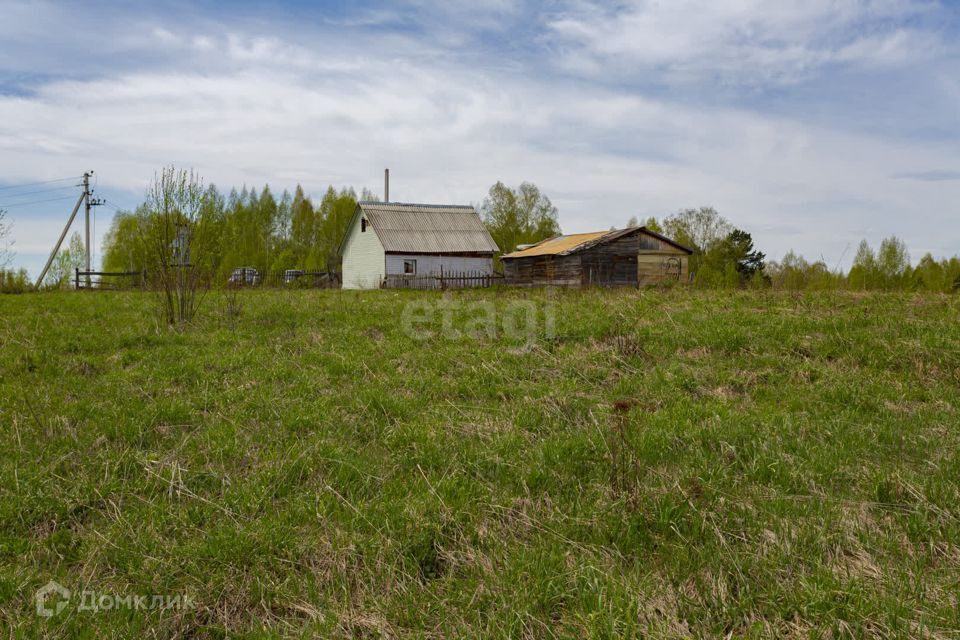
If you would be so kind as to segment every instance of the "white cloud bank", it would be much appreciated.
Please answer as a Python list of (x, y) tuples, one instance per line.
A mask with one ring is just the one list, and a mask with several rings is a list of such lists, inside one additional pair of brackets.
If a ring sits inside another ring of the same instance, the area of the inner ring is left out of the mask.
[[(849, 245), (895, 233), (906, 239), (916, 257), (926, 250), (948, 255), (960, 251), (960, 229), (955, 208), (960, 199), (960, 181), (909, 179), (921, 175), (948, 176), (960, 166), (960, 149), (946, 141), (868, 135), (749, 108), (705, 104), (580, 77), (548, 75), (540, 65), (499, 62), (494, 58), (479, 66), (405, 33), (367, 35), (338, 31), (315, 37), (284, 36), (268, 26), (199, 24), (193, 31), (138, 23), (130, 52), (163, 53), (162, 60), (121, 65), (71, 80), (68, 73), (37, 82), (27, 94), (0, 95), (0, 175), (10, 182), (73, 174), (95, 167), (101, 186), (140, 193), (158, 167), (171, 163), (193, 167), (222, 187), (270, 184), (276, 191), (300, 183), (318, 195), (329, 184), (379, 187), (383, 166), (392, 168), (391, 194), (400, 201), (479, 202), (494, 181), (534, 181), (556, 201), (565, 231), (583, 231), (624, 224), (630, 216), (665, 215), (684, 207), (709, 204), (754, 235), (759, 247), (776, 258), (791, 248), (836, 263)], [(651, 19), (641, 6), (610, 26), (582, 20), (599, 9), (544, 16), (544, 28), (582, 39), (580, 47), (596, 60), (619, 54), (703, 70), (711, 67), (696, 62), (732, 38), (730, 26), (758, 11), (757, 3), (744, 1), (685, 26), (679, 17)], [(826, 18), (851, 25), (855, 19), (826, 9), (818, 3), (812, 15), (780, 10), (741, 27), (764, 41), (804, 42)], [(20, 254), (51, 245), (59, 232), (60, 218), (19, 223), (15, 230)], [(677, 42), (635, 47), (632, 41), (650, 39), (663, 29), (676, 31)], [(797, 67), (779, 46), (769, 56), (790, 76)], [(871, 10), (900, 11), (900, 3), (865, 4)], [(735, 45), (738, 65), (755, 54)]]
[(674, 81), (699, 81), (717, 76), (732, 84), (794, 83), (809, 76), (829, 63), (875, 66), (911, 64), (934, 57), (943, 47), (937, 34), (905, 25), (907, 20), (922, 17), (936, 9), (932, 4), (905, 0), (866, 0), (861, 2), (828, 0), (785, 2), (778, 0), (733, 0), (710, 2), (699, 0), (675, 0), (668, 2), (637, 0), (613, 6), (600, 2), (583, 3), (550, 21), (549, 26), (560, 41), (570, 46), (561, 60), (572, 69), (610, 71), (611, 66), (622, 72), (644, 73), (657, 68)]

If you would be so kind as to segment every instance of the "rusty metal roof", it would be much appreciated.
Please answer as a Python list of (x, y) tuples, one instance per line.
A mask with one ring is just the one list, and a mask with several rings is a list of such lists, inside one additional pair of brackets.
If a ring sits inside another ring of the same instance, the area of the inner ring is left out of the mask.
[(558, 236), (541, 242), (531, 247), (504, 255), (503, 258), (511, 258), (566, 254), (574, 251), (582, 245), (600, 239), (612, 232), (607, 231), (597, 232), (574, 234)]
[(658, 233), (653, 232), (645, 227), (629, 227), (624, 229), (597, 232), (574, 234), (559, 236), (542, 241), (526, 249), (515, 251), (500, 257), (503, 259), (522, 258), (549, 255), (568, 255), (597, 244), (604, 243), (634, 233), (643, 233), (657, 238), (692, 255), (692, 250)]
[(498, 248), (474, 208), (469, 206), (368, 202), (359, 202), (358, 208), (370, 223), (386, 252), (437, 253), (496, 253)]

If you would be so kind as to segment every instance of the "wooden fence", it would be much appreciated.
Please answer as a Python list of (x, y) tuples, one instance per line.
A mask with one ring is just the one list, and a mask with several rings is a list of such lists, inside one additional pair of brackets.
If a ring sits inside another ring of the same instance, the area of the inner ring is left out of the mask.
[[(288, 271), (261, 273), (252, 269), (236, 271), (222, 281), (220, 285), (235, 288), (340, 288), (340, 273), (313, 271), (312, 272)], [(77, 289), (117, 290), (138, 288), (145, 289), (152, 283), (147, 271), (112, 272), (84, 271), (77, 268), (72, 282)], [(210, 286), (210, 282), (205, 278), (203, 287)]]
[(383, 284), (383, 288), (426, 289), (479, 288), (487, 288), (502, 282), (503, 278), (501, 274), (479, 271), (462, 271), (458, 272), (444, 272), (439, 274), (419, 275), (412, 275), (390, 274), (385, 277)]
[(335, 272), (317, 271), (285, 271), (261, 273), (248, 268), (241, 273), (240, 269), (234, 271), (227, 279), (225, 284), (231, 287), (240, 288), (340, 288), (341, 275)]
[(146, 271), (114, 272), (82, 271), (77, 267), (73, 282), (76, 289), (107, 289), (114, 290), (138, 288), (144, 288), (146, 281)]

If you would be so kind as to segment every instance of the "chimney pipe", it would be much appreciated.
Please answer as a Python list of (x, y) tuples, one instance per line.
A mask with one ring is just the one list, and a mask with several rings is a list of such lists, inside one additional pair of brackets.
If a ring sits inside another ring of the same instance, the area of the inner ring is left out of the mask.
[(386, 168), (384, 174), (384, 202), (390, 202), (389, 195), (389, 170), (390, 169)]

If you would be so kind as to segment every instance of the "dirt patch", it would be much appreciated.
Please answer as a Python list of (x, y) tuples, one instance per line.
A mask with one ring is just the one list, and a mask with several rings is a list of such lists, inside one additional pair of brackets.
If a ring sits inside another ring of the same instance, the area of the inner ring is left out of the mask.
[(677, 351), (677, 355), (683, 358), (691, 360), (701, 360), (710, 356), (710, 349), (701, 346), (690, 349), (680, 349)]

